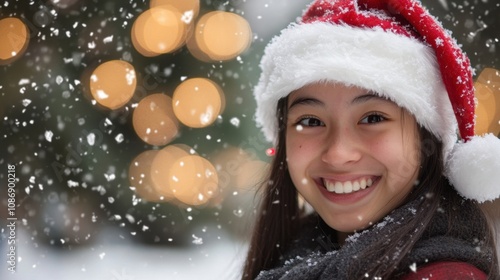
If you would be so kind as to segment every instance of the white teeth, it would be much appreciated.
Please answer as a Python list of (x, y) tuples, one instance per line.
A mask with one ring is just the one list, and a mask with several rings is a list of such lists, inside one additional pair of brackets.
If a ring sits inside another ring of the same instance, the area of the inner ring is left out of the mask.
[(335, 190), (335, 185), (330, 183), (324, 182), (325, 187), (326, 187), (329, 192), (334, 192)]
[(335, 193), (342, 194), (344, 192), (343, 189), (343, 184), (339, 182), (336, 182), (335, 185)]
[(357, 191), (360, 190), (360, 185), (358, 181), (355, 181), (353, 184), (353, 191)]
[(338, 194), (357, 192), (357, 191), (366, 189), (368, 187), (372, 186), (373, 182), (374, 181), (370, 178), (367, 179), (363, 178), (362, 180), (356, 181), (337, 182), (332, 182), (324, 180), (323, 181), (324, 185), (329, 192), (334, 192)]
[(353, 187), (351, 182), (349, 181), (347, 182), (345, 182), (344, 185), (344, 193), (351, 193), (353, 191)]

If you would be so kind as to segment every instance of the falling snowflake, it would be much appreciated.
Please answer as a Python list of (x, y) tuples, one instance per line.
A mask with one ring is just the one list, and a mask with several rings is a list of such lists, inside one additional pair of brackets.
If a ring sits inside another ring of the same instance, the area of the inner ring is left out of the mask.
[(44, 132), (46, 133), (44, 134), (46, 141), (51, 142), (52, 142), (53, 132), (49, 130)]
[(190, 24), (193, 18), (194, 14), (193, 10), (189, 10), (189, 11), (184, 12), (181, 18), (181, 22), (182, 21), (187, 24)]
[(416, 272), (417, 271), (417, 267), (416, 263), (414, 263), (410, 265), (409, 268), (410, 268), (412, 272)]
[(90, 146), (93, 146), (95, 143), (95, 134), (93, 133), (91, 133), (87, 135), (87, 141)]
[(120, 134), (116, 135), (115, 140), (117, 143), (122, 143), (124, 140), (124, 136), (121, 132)]
[(29, 99), (23, 99), (22, 102), (23, 106), (26, 107), (30, 104), (31, 104), (32, 101)]
[(196, 245), (202, 245), (203, 243), (203, 239), (193, 234), (193, 236), (192, 234), (193, 239), (192, 243)]
[(67, 182), (68, 187), (72, 188), (73, 187), (78, 187), (79, 185), (79, 183), (75, 181), (69, 180)]
[(30, 80), (28, 79), (20, 79), (19, 83), (17, 84), (20, 85), (25, 85), (30, 83)]
[(239, 127), (240, 123), (240, 120), (238, 118), (234, 117), (230, 119), (230, 122), (233, 126), (238, 127)]
[(103, 39), (103, 43), (105, 44), (113, 42), (113, 35), (106, 37)]

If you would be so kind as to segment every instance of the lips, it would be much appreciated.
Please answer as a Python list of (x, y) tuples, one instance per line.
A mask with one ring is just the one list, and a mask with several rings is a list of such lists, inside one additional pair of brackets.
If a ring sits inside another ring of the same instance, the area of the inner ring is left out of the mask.
[(327, 191), (331, 193), (342, 194), (348, 194), (353, 193), (364, 190), (367, 188), (369, 188), (378, 177), (373, 177), (361, 177), (354, 180), (346, 181), (337, 181), (323, 178), (322, 181), (323, 185)]

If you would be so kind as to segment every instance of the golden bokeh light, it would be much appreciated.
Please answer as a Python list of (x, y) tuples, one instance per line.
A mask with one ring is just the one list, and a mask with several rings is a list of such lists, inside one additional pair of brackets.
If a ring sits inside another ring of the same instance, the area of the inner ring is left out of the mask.
[(152, 94), (142, 99), (134, 110), (132, 120), (134, 129), (137, 135), (145, 142), (151, 145), (162, 146), (171, 142), (178, 133), (179, 124), (174, 114), (172, 106), (172, 100), (169, 96), (159, 93), (157, 94)]
[(481, 72), (477, 79), (477, 82), (484, 84), (491, 88), (493, 90), (500, 90), (500, 70), (499, 70), (492, 68), (486, 68), (481, 71)]
[(197, 155), (187, 155), (177, 160), (170, 169), (169, 176), (169, 184), (174, 196), (180, 201), (186, 204), (195, 206), (207, 203), (209, 199), (218, 193), (218, 178), (217, 173), (213, 165), (206, 159)]
[(160, 150), (159, 150), (153, 161), (151, 165), (151, 176), (154, 189), (158, 192), (158, 194), (164, 197), (164, 200), (170, 200), (175, 199), (171, 188), (169, 179), (170, 177), (170, 171), (177, 160), (185, 156), (189, 155), (188, 148), (184, 145), (170, 145)]
[(487, 86), (481, 83), (477, 82), (474, 85), (475, 91), (475, 95), (477, 102), (475, 110), (476, 115), (475, 132), (476, 135), (482, 135), (489, 132), (490, 126), (495, 116), (495, 112), (496, 104), (494, 96), (492, 90)]
[(229, 146), (220, 151), (215, 151), (209, 158), (212, 163), (216, 169), (218, 175), (219, 181), (219, 194), (217, 198), (224, 197), (226, 196), (228, 192), (235, 189), (237, 184), (237, 177), (240, 171), (240, 167), (245, 163), (252, 160), (255, 156), (251, 154), (240, 148), (232, 146)]
[(203, 15), (196, 24), (194, 31), (187, 42), (187, 46), (192, 55), (198, 59), (204, 61), (224, 61), (233, 59), (245, 51), (250, 46), (252, 39), (252, 32), (249, 23), (242, 17), (234, 13), (219, 11), (215, 11)]
[(244, 150), (238, 147), (228, 146), (222, 150), (213, 152), (209, 158), (213, 164), (217, 172), (218, 178), (218, 191), (215, 196), (211, 198), (210, 205), (215, 206), (220, 205), (225, 198), (235, 192), (240, 193), (252, 192), (260, 187), (265, 180), (269, 164), (263, 161), (259, 160), (257, 156), (250, 150)]
[(22, 20), (14, 17), (8, 17), (0, 20), (0, 65), (5, 65), (11, 63), (20, 57), (26, 50), (28, 46), (29, 40), (29, 30)]
[(150, 8), (162, 6), (171, 6), (176, 8), (183, 16), (183, 22), (189, 23), (198, 16), (200, 8), (200, 0), (181, 0), (183, 1), (175, 0), (150, 0)]
[(144, 30), (145, 21), (143, 20), (136, 20), (133, 25), (131, 33), (131, 38), (132, 44), (137, 52), (146, 57), (152, 57), (160, 55), (160, 53), (156, 53), (142, 46), (143, 43), (144, 40), (141, 41), (142, 43), (139, 43), (137, 36), (142, 36), (141, 32)]
[(90, 77), (90, 91), (94, 99), (101, 105), (110, 109), (116, 109), (125, 105), (132, 97), (135, 91), (137, 82), (134, 67), (127, 62), (118, 60), (111, 60), (100, 65), (95, 69)]
[(238, 172), (236, 178), (235, 187), (242, 190), (251, 190), (260, 187), (263, 183), (269, 167), (269, 163), (264, 162), (259, 160), (251, 160), (253, 161), (248, 161), (244, 163), (239, 167)]
[(181, 47), (185, 42), (187, 31), (187, 25), (182, 19), (182, 15), (176, 8), (169, 6), (157, 6), (143, 12), (134, 22), (131, 32), (131, 36), (132, 42), (136, 50), (143, 55), (149, 57), (172, 52)]
[(159, 151), (155, 150), (147, 150), (140, 154), (135, 158), (134, 158), (130, 164), (128, 173), (129, 179), (130, 184), (133, 188), (136, 194), (141, 198), (148, 201), (155, 202), (159, 202), (163, 200), (161, 196), (155, 189), (152, 181), (151, 172), (151, 166), (154, 159)]
[(201, 78), (193, 78), (183, 81), (175, 90), (172, 98), (174, 112), (179, 121), (180, 121), (185, 125), (194, 128), (201, 128), (211, 125), (223, 111), (225, 106), (225, 98), (222, 89), (215, 83), (209, 79)]
[(476, 135), (481, 129), (483, 133), (489, 132), (498, 136), (500, 133), (500, 71), (492, 68), (485, 68), (478, 77), (475, 84), (476, 90), (476, 96), (478, 103), (476, 114), (477, 117), (476, 122), (476, 127), (479, 122), (487, 116), (489, 123), (483, 124), (479, 124), (479, 129), (476, 129)]

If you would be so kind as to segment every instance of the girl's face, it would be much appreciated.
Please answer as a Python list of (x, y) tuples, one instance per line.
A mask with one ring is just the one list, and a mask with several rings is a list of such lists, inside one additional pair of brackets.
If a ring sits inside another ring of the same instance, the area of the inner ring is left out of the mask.
[(415, 184), (420, 163), (419, 139), (415, 119), (395, 104), (364, 89), (331, 83), (319, 83), (306, 86), (290, 94), (288, 100), (286, 143), (287, 164), (291, 178), (299, 192), (313, 207), (328, 225), (340, 232), (349, 233), (365, 228), (378, 221), (392, 210), (399, 206)]

